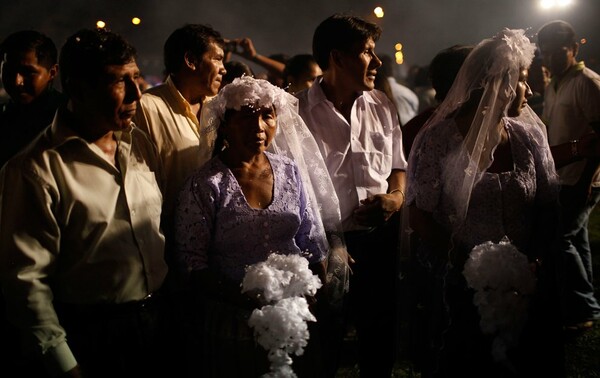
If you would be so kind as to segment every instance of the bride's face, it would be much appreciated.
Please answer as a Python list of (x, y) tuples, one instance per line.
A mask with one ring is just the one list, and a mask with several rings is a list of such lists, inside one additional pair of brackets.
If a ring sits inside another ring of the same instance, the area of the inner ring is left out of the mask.
[(251, 153), (259, 153), (267, 149), (274, 137), (277, 129), (277, 119), (274, 106), (260, 107), (244, 106), (238, 111), (232, 110), (225, 124), (225, 136), (229, 144), (230, 148)]
[(528, 76), (528, 69), (521, 69), (518, 81), (515, 90), (516, 94), (506, 114), (510, 117), (516, 117), (520, 115), (522, 110), (527, 104), (527, 98), (531, 97), (533, 93), (527, 82)]

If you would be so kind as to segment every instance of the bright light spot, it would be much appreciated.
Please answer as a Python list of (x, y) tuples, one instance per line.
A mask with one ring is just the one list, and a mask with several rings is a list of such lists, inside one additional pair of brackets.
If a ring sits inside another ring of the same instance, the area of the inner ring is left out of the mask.
[(401, 51), (403, 47), (404, 46), (400, 43), (396, 43), (395, 46), (395, 50), (397, 51)]
[(141, 19), (137, 17), (133, 17), (131, 21), (133, 25), (139, 25), (141, 23)]
[(573, 2), (573, 0), (557, 0), (556, 2), (558, 6), (567, 6), (572, 4)]
[(395, 59), (397, 64), (403, 64), (403, 53), (401, 51), (397, 51), (395, 54)]
[(382, 7), (377, 7), (374, 9), (374, 13), (377, 18), (382, 18), (384, 16), (384, 12)]
[(96, 27), (102, 29), (100, 28), (104, 28), (106, 25), (106, 23), (104, 21), (100, 20), (99, 19), (96, 23)]
[(587, 39), (586, 38), (582, 38), (580, 41), (580, 44), (586, 44), (587, 43)]
[(540, 7), (543, 9), (559, 8), (563, 8), (571, 5), (575, 2), (572, 0), (540, 0), (539, 3)]

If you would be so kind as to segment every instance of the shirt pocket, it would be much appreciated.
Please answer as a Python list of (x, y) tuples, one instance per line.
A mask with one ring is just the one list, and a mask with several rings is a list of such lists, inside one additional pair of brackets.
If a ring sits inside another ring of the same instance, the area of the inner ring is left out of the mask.
[(389, 174), (391, 170), (392, 160), (392, 142), (391, 138), (380, 132), (374, 131), (370, 133), (370, 145), (366, 152), (365, 150), (366, 165), (380, 174), (385, 175)]
[(163, 198), (156, 179), (155, 173), (151, 171), (130, 171), (129, 173), (136, 182), (136, 188), (133, 194), (135, 197), (134, 201), (135, 205), (133, 206), (140, 208), (140, 207), (144, 208), (147, 214), (156, 220), (159, 220), (162, 209)]

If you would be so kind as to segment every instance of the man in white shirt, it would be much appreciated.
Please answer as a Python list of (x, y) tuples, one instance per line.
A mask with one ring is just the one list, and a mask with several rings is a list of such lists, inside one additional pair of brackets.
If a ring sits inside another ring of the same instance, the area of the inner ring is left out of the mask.
[[(359, 341), (359, 361), (361, 377), (390, 376), (394, 360), (394, 345), (396, 250), (398, 224), (389, 220), (403, 205), (406, 162), (403, 154), (400, 127), (394, 106), (384, 93), (373, 89), (377, 70), (382, 63), (373, 50), (382, 30), (376, 25), (353, 16), (333, 15), (317, 26), (313, 39), (313, 54), (323, 73), (308, 90), (299, 93), (300, 114), (313, 134), (326, 164), (340, 202), (342, 222), (348, 249), (356, 262), (352, 267), (354, 274), (350, 277), (349, 310), (357, 329)], [(335, 341), (325, 340), (333, 344), (325, 344), (329, 374), (335, 374), (337, 359)]]
[(544, 98), (543, 121), (547, 124), (548, 139), (551, 146), (566, 145), (570, 144), (571, 162), (558, 170), (561, 183), (560, 201), (562, 208), (562, 234), (560, 240), (561, 251), (559, 265), (562, 269), (561, 292), (564, 321), (567, 328), (576, 330), (590, 328), (595, 320), (600, 319), (600, 307), (594, 296), (592, 269), (592, 258), (588, 234), (588, 220), (591, 212), (600, 199), (600, 180), (599, 159), (584, 158), (585, 147), (578, 141), (594, 131), (592, 125), (600, 123), (600, 75), (585, 67), (584, 62), (577, 62), (578, 45), (573, 27), (564, 21), (553, 21), (543, 26), (538, 33), (538, 45), (544, 64), (550, 71), (552, 78), (545, 91)]
[(224, 42), (219, 32), (208, 26), (196, 24), (188, 24), (174, 31), (168, 38), (164, 46), (165, 70), (168, 76), (164, 84), (151, 88), (142, 95), (139, 108), (134, 120), (136, 126), (147, 132), (151, 139), (155, 144), (161, 157), (166, 177), (163, 222), (168, 246), (170, 241), (174, 208), (180, 190), (188, 176), (211, 158), (216, 130), (206, 130), (200, 122), (200, 114), (203, 103), (209, 98), (217, 94), (221, 83), (222, 77), (226, 72), (223, 62), (224, 56)]
[[(154, 147), (145, 134), (130, 123), (141, 95), (136, 82), (139, 73), (133, 47), (118, 35), (101, 29), (78, 31), (66, 41), (60, 56), (60, 73), (64, 89), (69, 98), (67, 106), (59, 108), (53, 123), (24, 150), (6, 163), (0, 175), (0, 276), (7, 304), (7, 316), (20, 330), (28, 352), (43, 361), (48, 374), (78, 377), (81, 371), (87, 377), (128, 376), (149, 375), (158, 372), (157, 365), (164, 356), (159, 353), (164, 342), (158, 339), (162, 313), (158, 293), (168, 272), (164, 257), (164, 238), (160, 228), (160, 216), (162, 204), (160, 160)], [(41, 376), (22, 370), (23, 376)]]

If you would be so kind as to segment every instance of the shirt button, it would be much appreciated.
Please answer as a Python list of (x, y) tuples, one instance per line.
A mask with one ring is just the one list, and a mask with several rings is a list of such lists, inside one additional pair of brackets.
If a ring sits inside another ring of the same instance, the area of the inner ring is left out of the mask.
[(266, 243), (265, 241), (263, 244), (264, 247), (267, 247), (268, 245), (267, 241)]
[(264, 227), (267, 227), (268, 226), (268, 222), (266, 220), (263, 224)]
[(267, 234), (265, 234), (264, 237), (266, 240), (270, 239), (270, 236)]
[(134, 216), (136, 215), (136, 210), (131, 210), (131, 215)]

